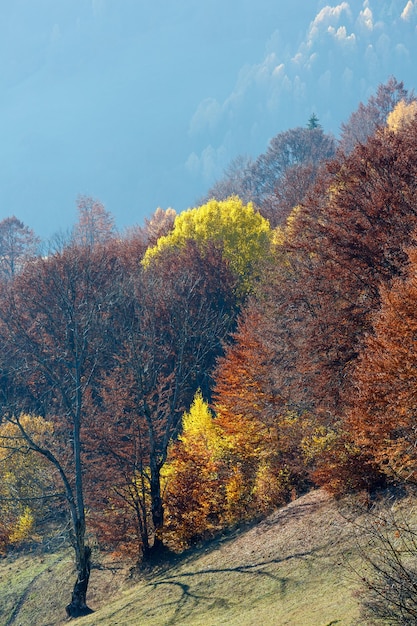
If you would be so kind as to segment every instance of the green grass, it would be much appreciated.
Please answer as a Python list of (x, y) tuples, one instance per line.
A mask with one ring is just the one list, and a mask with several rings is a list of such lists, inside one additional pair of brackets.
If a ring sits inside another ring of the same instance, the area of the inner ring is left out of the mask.
[[(69, 555), (46, 554), (42, 556), (25, 555), (24, 557), (3, 559), (0, 563), (0, 626), (8, 626), (24, 624), (44, 626), (48, 623), (53, 624), (58, 623), (59, 617), (62, 612), (62, 606), (56, 606), (57, 612), (53, 612), (54, 604), (52, 597), (56, 598), (58, 604), (58, 594), (54, 588), (55, 581), (59, 584), (61, 578), (65, 577), (63, 570), (63, 564), (66, 570), (71, 569), (72, 565)], [(39, 605), (42, 601), (42, 596), (48, 598), (48, 617), (46, 622), (38, 613)], [(42, 583), (46, 583), (44, 592), (42, 588)]]
[[(88, 604), (96, 611), (93, 615), (77, 620), (78, 626), (169, 626), (173, 625), (212, 626), (330, 626), (352, 626), (360, 623), (358, 602), (354, 592), (358, 583), (344, 563), (354, 552), (353, 529), (340, 514), (338, 505), (322, 492), (314, 492), (299, 499), (252, 528), (215, 541), (204, 548), (189, 553), (163, 569), (132, 580), (126, 576), (127, 571), (105, 568), (92, 570)], [(42, 558), (26, 556), (15, 560), (5, 559), (0, 563), (0, 626), (47, 626), (65, 623), (65, 606), (69, 600), (74, 577), (70, 553), (58, 555), (48, 555)]]

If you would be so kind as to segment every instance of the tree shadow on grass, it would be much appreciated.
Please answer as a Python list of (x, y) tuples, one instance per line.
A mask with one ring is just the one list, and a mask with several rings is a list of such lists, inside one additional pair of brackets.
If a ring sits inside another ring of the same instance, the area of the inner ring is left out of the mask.
[[(174, 614), (164, 622), (164, 626), (172, 626), (179, 623), (179, 617), (183, 620), (204, 604), (209, 609), (230, 609), (234, 605), (230, 600), (220, 596), (203, 594), (197, 591), (199, 577), (232, 573), (266, 578), (276, 582), (276, 594), (285, 595), (290, 579), (278, 576), (264, 569), (275, 564), (280, 564), (295, 559), (305, 559), (313, 554), (314, 550), (307, 552), (301, 552), (279, 559), (273, 559), (252, 564), (226, 568), (212, 568), (202, 569), (195, 572), (186, 572), (166, 576), (147, 585), (154, 590), (160, 587), (171, 586), (179, 590), (179, 598), (161, 604), (167, 611), (173, 608)], [(192, 584), (188, 584), (184, 579), (192, 579)]]
[[(287, 505), (277, 509), (270, 516), (260, 516), (246, 522), (242, 522), (234, 527), (224, 529), (217, 534), (198, 544), (197, 544), (178, 554), (172, 553), (170, 558), (163, 564), (160, 571), (167, 570), (174, 566), (190, 564), (200, 559), (202, 555), (207, 555), (245, 535), (246, 533), (255, 531), (256, 534), (261, 534), (265, 532), (265, 529), (276, 528), (277, 532), (283, 527), (297, 520), (308, 517), (316, 512), (330, 496), (326, 496), (317, 500), (305, 501), (304, 498), (300, 498)], [(153, 575), (155, 570), (150, 573)]]

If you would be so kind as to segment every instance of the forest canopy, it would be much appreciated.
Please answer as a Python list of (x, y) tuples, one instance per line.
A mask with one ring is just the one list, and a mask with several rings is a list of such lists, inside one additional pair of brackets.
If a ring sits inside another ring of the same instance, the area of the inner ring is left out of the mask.
[(320, 485), (337, 495), (358, 491), (369, 493), (393, 481), (416, 482), (415, 434), (417, 206), (417, 100), (393, 77), (349, 118), (338, 140), (325, 134), (316, 115), (302, 127), (279, 133), (255, 161), (243, 157), (234, 161), (201, 204), (179, 214), (159, 209), (143, 224), (118, 233), (113, 218), (99, 200), (81, 195), (78, 201), (78, 220), (71, 235), (41, 255), (38, 236), (14, 216), (0, 221), (0, 410), (0, 551), (20, 550), (63, 527), (75, 553), (76, 580), (67, 609), (69, 618), (87, 614), (92, 544), (151, 564), (233, 526), (260, 517), (310, 489)]

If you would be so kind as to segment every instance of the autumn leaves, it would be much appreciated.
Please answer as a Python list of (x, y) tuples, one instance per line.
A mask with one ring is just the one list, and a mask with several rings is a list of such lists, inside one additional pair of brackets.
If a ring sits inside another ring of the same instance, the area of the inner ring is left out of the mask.
[[(43, 530), (42, 498), (48, 498), (57, 520), (66, 509), (78, 575), (69, 607), (72, 616), (88, 611), (86, 597), (91, 555), (89, 543), (93, 534), (103, 548), (125, 552), (149, 562), (163, 557), (167, 548), (181, 549), (243, 520), (254, 519), (317, 484), (335, 493), (376, 487), (391, 479), (415, 480), (416, 337), (417, 127), (414, 104), (407, 97), (390, 113), (388, 126), (378, 124), (351, 150), (341, 150), (328, 164), (311, 163), (312, 148), (318, 145), (321, 160), (333, 154), (333, 140), (323, 137), (320, 129), (299, 129), (278, 139), (256, 169), (260, 189), (267, 189), (267, 200), (244, 204), (235, 194), (223, 200), (212, 199), (179, 215), (159, 209), (144, 226), (117, 235), (112, 219), (98, 201), (80, 198), (79, 221), (71, 239), (44, 257), (34, 255), (32, 234), (19, 223), (6, 223), (22, 246), (30, 244), (26, 258), (20, 254), (4, 271), (0, 295), (1, 380), (0, 471), (0, 538), (3, 550)], [(392, 83), (386, 98), (362, 109), (363, 128), (369, 128), (369, 115), (376, 110), (375, 119), (403, 86)], [(273, 162), (286, 145), (298, 148), (300, 159), (290, 160), (276, 179)], [(297, 198), (297, 205), (290, 210), (290, 198)]]

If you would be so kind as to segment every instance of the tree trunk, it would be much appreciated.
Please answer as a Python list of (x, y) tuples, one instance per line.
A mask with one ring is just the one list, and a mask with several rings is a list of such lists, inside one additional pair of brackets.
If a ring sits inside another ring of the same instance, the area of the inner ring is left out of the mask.
[(77, 578), (72, 595), (71, 603), (67, 605), (66, 610), (68, 617), (78, 617), (87, 615), (93, 612), (86, 604), (86, 599), (91, 567), (91, 548), (85, 545), (85, 516), (84, 495), (82, 475), (81, 446), (82, 397), (82, 369), (80, 364), (77, 359), (76, 372), (76, 397), (75, 412), (73, 420), (74, 448), (75, 485), (76, 501), (76, 507), (72, 508), (73, 530), (74, 534), (73, 538), (76, 555), (76, 560)]
[(157, 465), (153, 467), (151, 462), (151, 482), (150, 486), (151, 496), (151, 509), (154, 534), (154, 538), (153, 545), (149, 553), (150, 556), (156, 555), (160, 552), (164, 550), (164, 546), (162, 538), (163, 525), (164, 521), (164, 509), (161, 495), (160, 476), (160, 469)]
[(74, 586), (71, 602), (66, 607), (66, 611), (69, 618), (74, 618), (84, 616), (93, 613), (93, 610), (88, 607), (86, 603), (86, 597), (90, 574), (91, 564), (91, 550), (88, 546), (84, 548), (83, 555), (80, 555), (79, 563), (77, 563), (77, 580)]

